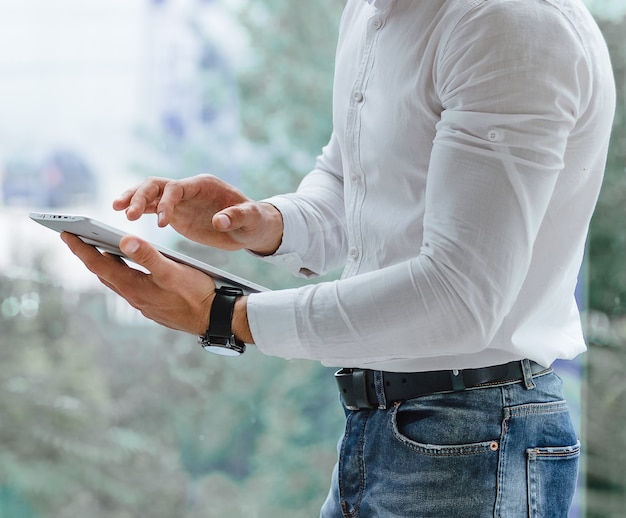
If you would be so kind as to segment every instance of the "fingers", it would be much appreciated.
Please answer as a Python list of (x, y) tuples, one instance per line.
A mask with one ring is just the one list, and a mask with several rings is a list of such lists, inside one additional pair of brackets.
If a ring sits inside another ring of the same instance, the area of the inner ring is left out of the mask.
[(159, 226), (164, 227), (170, 223), (176, 208), (183, 201), (197, 200), (205, 206), (205, 210), (209, 210), (217, 200), (224, 206), (239, 202), (243, 197), (235, 188), (212, 175), (202, 174), (180, 180), (171, 180), (164, 185), (162, 194), (158, 204), (157, 210)]
[(155, 213), (163, 192), (165, 186), (170, 180), (154, 177), (148, 179), (139, 185), (126, 191), (113, 202), (113, 209), (118, 211), (125, 210), (128, 219), (132, 221), (139, 219), (144, 214)]
[(149, 243), (134, 236), (124, 236), (120, 242), (120, 249), (134, 262), (151, 273), (140, 278), (129, 279), (129, 284), (136, 282), (134, 286), (117, 284), (118, 292), (134, 307), (140, 310), (143, 315), (161, 324), (171, 328), (199, 334), (206, 330), (212, 301), (215, 291), (215, 284), (211, 277), (196, 269), (180, 264), (165, 257)]
[(114, 200), (112, 206), (114, 210), (119, 211), (125, 210), (129, 206), (131, 198), (134, 193), (136, 188), (132, 188), (127, 190)]
[(176, 206), (186, 197), (188, 198), (194, 195), (188, 191), (192, 190), (188, 185), (186, 190), (185, 181), (170, 181), (164, 186), (162, 195), (156, 208), (158, 220), (158, 227), (164, 227), (171, 223), (170, 222)]
[[(135, 275), (137, 270), (130, 268), (125, 262), (115, 255), (100, 252), (93, 246), (85, 243), (77, 236), (64, 232), (60, 236), (71, 250), (85, 265), (92, 273), (96, 274), (103, 283), (112, 289), (114, 285), (122, 284), (127, 281), (127, 275)], [(125, 236), (120, 243), (121, 251), (136, 263), (153, 273), (161, 272), (167, 269), (168, 260), (148, 243), (132, 236)]]
[(94, 247), (84, 243), (80, 238), (63, 232), (62, 238), (78, 258), (83, 261), (89, 270), (96, 274), (101, 282), (123, 298), (148, 318), (168, 327), (200, 335), (206, 329), (212, 300), (215, 292), (215, 284), (211, 277), (198, 270), (172, 261), (161, 254), (147, 242), (133, 236), (125, 236), (120, 243), (120, 248), (132, 261), (145, 268), (150, 273), (145, 273), (129, 266), (109, 254), (102, 254)]
[(239, 190), (212, 175), (204, 174), (180, 180), (170, 180), (165, 178), (153, 177), (126, 191), (113, 202), (113, 208), (118, 211), (125, 210), (128, 219), (132, 221), (138, 219), (145, 214), (157, 213), (158, 218), (158, 226), (164, 227), (172, 223), (175, 211), (181, 202), (193, 200), (203, 204), (208, 208), (215, 205), (215, 210), (222, 208), (239, 204), (248, 200)]
[(116, 210), (125, 210), (128, 220), (135, 220), (148, 213), (157, 213), (159, 227), (170, 226), (191, 240), (227, 250), (235, 250), (246, 247), (253, 243), (269, 249), (265, 242), (266, 218), (260, 204), (247, 197), (237, 188), (212, 175), (205, 174), (179, 180), (169, 180), (162, 178), (150, 178), (135, 188), (131, 189), (115, 200), (113, 205)]
[[(278, 209), (269, 203), (249, 201), (226, 208), (215, 214), (212, 220), (213, 227), (222, 234), (227, 234), (232, 241), (260, 255), (271, 255), (277, 250), (282, 241), (284, 226), (282, 215)], [(237, 249), (235, 246), (230, 249)]]
[(139, 238), (129, 235), (125, 235), (120, 242), (120, 248), (127, 257), (137, 264), (145, 268), (154, 275), (160, 278), (167, 277), (172, 268), (175, 263), (164, 256), (149, 243)]
[(182, 201), (191, 199), (197, 196), (202, 192), (206, 200), (207, 194), (213, 192), (212, 185), (219, 180), (211, 175), (199, 175), (194, 177), (178, 180), (154, 177), (148, 179), (137, 186), (126, 191), (113, 202), (113, 208), (118, 211), (125, 210), (128, 219), (132, 221), (138, 219), (144, 214), (156, 213), (158, 217), (158, 225), (163, 228), (170, 223), (177, 205)]
[(119, 266), (119, 262), (111, 257), (103, 255), (93, 246), (86, 244), (78, 237), (64, 231), (61, 235), (62, 240), (67, 244), (70, 249), (86, 266), (91, 272), (100, 276), (101, 273), (107, 273), (111, 267)]

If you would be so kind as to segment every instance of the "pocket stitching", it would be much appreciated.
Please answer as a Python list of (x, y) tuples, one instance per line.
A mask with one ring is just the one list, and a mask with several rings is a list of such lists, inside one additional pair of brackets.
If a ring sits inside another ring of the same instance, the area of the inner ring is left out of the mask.
[(532, 461), (544, 459), (566, 459), (580, 456), (581, 446), (580, 440), (575, 444), (570, 446), (554, 447), (527, 448), (526, 451), (529, 461)]
[(397, 415), (401, 405), (394, 406), (391, 416), (393, 437), (406, 447), (417, 453), (437, 457), (445, 457), (473, 455), (487, 453), (498, 453), (500, 443), (499, 438), (495, 440), (464, 444), (452, 445), (446, 445), (426, 444), (415, 441), (406, 436), (399, 430), (397, 422)]
[(543, 403), (530, 403), (522, 405), (505, 408), (505, 418), (517, 417), (531, 415), (549, 414), (553, 413), (568, 412), (569, 408), (567, 402), (563, 400)]

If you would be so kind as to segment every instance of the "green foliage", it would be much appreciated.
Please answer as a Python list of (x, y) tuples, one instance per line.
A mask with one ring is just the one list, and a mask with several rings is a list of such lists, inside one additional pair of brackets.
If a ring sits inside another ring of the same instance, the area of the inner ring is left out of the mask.
[[(130, 431), (111, 427), (113, 406), (106, 382), (98, 368), (98, 354), (108, 348), (104, 333), (93, 333), (93, 320), (90, 312), (90, 296), (84, 295), (73, 302), (66, 299), (67, 293), (60, 287), (42, 280), (8, 278), (3, 276), (0, 280), (0, 299), (5, 309), (0, 318), (2, 325), (2, 346), (0, 350), (0, 437), (3, 447), (0, 456), (0, 485), (3, 505), (16, 505), (22, 498), (43, 515), (51, 508), (62, 509), (72, 497), (71, 487), (98, 486), (97, 498), (89, 504), (96, 510), (104, 501), (112, 499), (132, 500), (130, 489), (119, 483), (114, 466), (125, 463), (133, 454), (133, 446), (127, 441)], [(7, 300), (21, 300), (21, 313), (6, 311)], [(37, 310), (24, 306), (24, 301), (35, 296), (39, 303)], [(72, 310), (75, 302), (78, 310)]]
[[(46, 280), (35, 281), (4, 277), (0, 277), (0, 302), (35, 292), (39, 294), (39, 310), (28, 317), (5, 310), (2, 320), (3, 339), (0, 354), (0, 508), (1, 517), (146, 516), (168, 518), (172, 516), (306, 516), (316, 513), (326, 492), (341, 420), (331, 372), (311, 362), (287, 362), (262, 356), (254, 349), (236, 361), (204, 353), (191, 336), (145, 324), (126, 325), (111, 319), (110, 304), (114, 297), (101, 291), (73, 294)], [(54, 337), (43, 332), (53, 322), (61, 323)]]
[(254, 196), (263, 197), (280, 192), (289, 192), (295, 189), (303, 174), (311, 168), (314, 158), (329, 139), (332, 95), (332, 77), (339, 16), (345, 0), (320, 0), (313, 5), (307, 2), (295, 2), (288, 0), (244, 0), (237, 11), (237, 16), (250, 35), (255, 48), (255, 63), (240, 74), (242, 132), (253, 146), (255, 159), (245, 165), (247, 186)]
[(621, 0), (585, 0), (585, 3), (596, 18), (603, 20), (609, 20), (618, 21), (626, 15), (626, 4)]
[(603, 187), (591, 227), (589, 245), (590, 306), (611, 315), (620, 315), (626, 313), (626, 270), (623, 266), (626, 255), (626, 234), (623, 230), (623, 223), (626, 219), (626, 130), (626, 47), (623, 36), (626, 29), (626, 18), (622, 18), (619, 22), (602, 22), (601, 26), (610, 48), (617, 86), (617, 107), (609, 155)]
[(585, 359), (588, 365), (585, 387), (585, 396), (587, 505), (588, 518), (623, 517), (626, 513), (626, 481), (623, 468), (625, 462), (626, 438), (623, 429), (626, 418), (626, 410), (623, 403), (626, 390), (624, 371), (626, 364), (626, 329), (624, 325), (626, 314), (626, 234), (624, 224), (626, 220), (626, 101), (626, 46), (624, 38), (626, 23), (624, 2), (597, 1), (591, 4), (600, 19), (600, 25), (610, 49), (617, 87), (617, 108), (604, 183), (591, 227), (588, 247), (589, 297), (590, 312), (584, 322), (590, 347)]
[(587, 517), (592, 518), (620, 518), (626, 515), (626, 479), (623, 468), (626, 461), (626, 447), (623, 430), (626, 417), (624, 402), (626, 395), (626, 384), (624, 380), (624, 367), (626, 363), (626, 318), (610, 319), (606, 314), (596, 311), (590, 311), (586, 316), (585, 321), (590, 348), (587, 358), (586, 382), (584, 388), (584, 398), (586, 405), (585, 427), (587, 500)]
[(25, 500), (10, 487), (6, 486), (0, 486), (0, 517), (23, 518), (38, 518), (37, 514), (27, 501)]

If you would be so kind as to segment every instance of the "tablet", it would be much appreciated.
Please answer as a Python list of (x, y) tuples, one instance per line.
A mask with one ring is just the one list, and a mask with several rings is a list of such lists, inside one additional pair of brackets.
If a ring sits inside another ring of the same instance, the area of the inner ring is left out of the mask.
[[(119, 248), (120, 239), (127, 233), (86, 216), (34, 212), (29, 214), (31, 219), (59, 233), (65, 231), (78, 236), (86, 243), (94, 246), (99, 249), (128, 259)], [(218, 286), (226, 285), (241, 288), (245, 294), (268, 291), (268, 289), (257, 284), (190, 257), (157, 245), (152, 245), (163, 255), (174, 261), (191, 266), (211, 276)]]

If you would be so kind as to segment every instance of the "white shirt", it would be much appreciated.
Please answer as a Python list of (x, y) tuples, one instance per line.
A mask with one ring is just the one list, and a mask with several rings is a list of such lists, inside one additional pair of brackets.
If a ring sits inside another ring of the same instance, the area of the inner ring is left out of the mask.
[(345, 264), (342, 280), (249, 296), (248, 317), (255, 343), (265, 354), (319, 360), (326, 365), (404, 371), (482, 367), (527, 357), (547, 366), (558, 358), (570, 360), (585, 349), (574, 292), (582, 259), (588, 226), (600, 188), (615, 105), (615, 91), (607, 49), (599, 31), (580, 0), (349, 0), (341, 21), (335, 71), (332, 137), (296, 193), (269, 199), (284, 215), (284, 238), (272, 260), (304, 275), (320, 274)]

